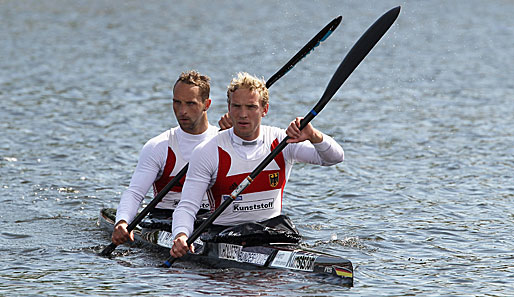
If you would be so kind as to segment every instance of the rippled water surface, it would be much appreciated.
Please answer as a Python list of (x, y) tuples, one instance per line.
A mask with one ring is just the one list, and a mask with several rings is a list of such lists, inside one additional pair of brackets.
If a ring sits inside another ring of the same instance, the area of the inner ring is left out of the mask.
[[(42, 296), (119, 295), (317, 296), (354, 295), (360, 296), (479, 295), (506, 296), (514, 293), (514, 182), (514, 86), (512, 61), (514, 57), (514, 1), (227, 1), (24, 1), (4, 0), (0, 2), (0, 130), (0, 225), (0, 296)], [(110, 240), (95, 224), (101, 207), (115, 207), (132, 174), (143, 142), (176, 124), (171, 108), (171, 84), (180, 72), (193, 68), (211, 76), (213, 105), (208, 116), (214, 125), (226, 109), (224, 89), (234, 74), (243, 70), (267, 79), (330, 20), (341, 13), (344, 21), (334, 34), (270, 89), (272, 105), (264, 123), (284, 127), (296, 116), (303, 116), (316, 103), (340, 61), (363, 32), (383, 13), (396, 5), (403, 5), (399, 19), (313, 123), (344, 146), (346, 162), (327, 168), (297, 164), (286, 189), (284, 212), (293, 218), (309, 246), (351, 259), (355, 267), (355, 287), (345, 288), (298, 273), (283, 271), (215, 270), (183, 264), (168, 270), (156, 267), (164, 258), (140, 247), (119, 247), (111, 260), (96, 255)]]

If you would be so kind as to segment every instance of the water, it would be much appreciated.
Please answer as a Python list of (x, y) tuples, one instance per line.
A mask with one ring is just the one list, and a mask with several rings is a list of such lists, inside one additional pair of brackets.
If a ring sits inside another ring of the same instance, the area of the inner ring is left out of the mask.
[[(0, 99), (0, 175), (1, 199), (0, 296), (160, 295), (213, 296), (325, 296), (343, 295), (374, 296), (509, 295), (513, 293), (514, 149), (513, 121), (514, 73), (511, 62), (514, 57), (514, 3), (510, 1), (256, 1), (251, 3), (240, 1), (144, 1), (5, 1), (0, 1)], [(169, 270), (154, 267), (165, 260), (145, 249), (120, 247), (112, 260), (95, 255), (108, 244), (110, 238), (95, 225), (100, 207), (116, 207), (121, 192), (126, 188), (144, 141), (175, 125), (170, 102), (170, 85), (181, 71), (194, 68), (211, 76), (213, 104), (208, 117), (213, 125), (226, 110), (225, 89), (231, 77), (241, 70), (268, 78), (332, 18), (343, 14), (343, 23), (331, 37), (271, 88), (271, 107), (264, 123), (284, 127), (296, 116), (303, 116), (316, 103), (340, 61), (359, 37), (382, 13), (397, 5), (403, 5), (399, 19), (313, 123), (341, 143), (346, 151), (346, 162), (330, 168), (296, 165), (286, 190), (284, 212), (291, 216), (304, 236), (306, 245), (351, 259), (355, 267), (355, 287), (345, 288), (292, 272), (274, 271), (215, 270), (183, 264)]]

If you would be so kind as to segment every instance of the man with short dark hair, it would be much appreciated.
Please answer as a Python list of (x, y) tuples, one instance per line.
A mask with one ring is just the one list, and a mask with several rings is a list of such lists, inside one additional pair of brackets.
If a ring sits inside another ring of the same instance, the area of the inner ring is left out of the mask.
[[(129, 240), (134, 241), (133, 232), (127, 232), (127, 226), (134, 218), (149, 188), (153, 185), (153, 191), (156, 196), (188, 162), (194, 148), (203, 141), (217, 134), (218, 128), (209, 124), (207, 117), (207, 111), (211, 105), (210, 92), (210, 78), (193, 70), (181, 74), (173, 86), (173, 112), (180, 126), (168, 130), (151, 139), (146, 143), (141, 151), (137, 165), (128, 188), (122, 195), (117, 209), (116, 222), (112, 236), (112, 242), (119, 246)], [(181, 186), (174, 186), (150, 214), (161, 212), (171, 217), (171, 212), (178, 205), (182, 188)], [(200, 208), (209, 210), (209, 203), (205, 193)]]

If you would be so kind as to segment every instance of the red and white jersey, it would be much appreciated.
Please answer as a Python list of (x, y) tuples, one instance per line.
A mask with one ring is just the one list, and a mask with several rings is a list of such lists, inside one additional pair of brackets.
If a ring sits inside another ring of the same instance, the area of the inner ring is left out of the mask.
[[(180, 202), (173, 215), (173, 237), (182, 232), (188, 236), (192, 233), (195, 216), (202, 204), (202, 196), (208, 190), (212, 208), (218, 207), (226, 196), (230, 194), (269, 154), (274, 147), (287, 136), (284, 129), (260, 125), (260, 136), (252, 142), (245, 141), (234, 134), (233, 129), (222, 131), (218, 135), (196, 147), (192, 155)], [(214, 224), (231, 226), (240, 223), (261, 221), (279, 215), (282, 209), (282, 194), (294, 162), (300, 162), (328, 166), (341, 162), (344, 158), (344, 152), (341, 146), (332, 138), (323, 133), (323, 142), (314, 145), (307, 141), (299, 143), (292, 143), (285, 147), (279, 155), (272, 161), (225, 211), (215, 220)]]
[[(176, 132), (183, 130), (176, 128), (169, 130), (168, 137), (167, 157), (161, 172), (160, 176), (153, 184), (153, 189), (154, 197), (188, 164), (180, 150), (178, 138), (180, 134)], [(179, 183), (172, 188), (169, 191), (159, 204), (156, 205), (156, 208), (167, 209), (175, 209), (178, 204), (179, 203), (183, 185), (185, 181), (185, 174), (181, 179)], [(206, 194), (205, 196), (201, 208), (206, 209), (210, 209), (209, 202)], [(185, 151), (189, 156), (193, 148), (192, 148)], [(184, 133), (183, 137), (187, 137), (188, 134)], [(196, 146), (193, 141), (192, 146)]]
[[(286, 172), (289, 173), (291, 168), (291, 163), (286, 164), (282, 151), (275, 158), (231, 204), (216, 221), (216, 224), (225, 225), (232, 225), (247, 222), (248, 220), (255, 221), (260, 221), (280, 215), (282, 206), (282, 200), (283, 192), (286, 182)], [(244, 158), (237, 154), (232, 143), (232, 138), (229, 132), (222, 133), (217, 139), (218, 147), (218, 169), (215, 183), (210, 189), (210, 202), (216, 209), (226, 199), (231, 199), (230, 195), (235, 188), (261, 163), (262, 158), (254, 158), (252, 159)], [(263, 134), (262, 140), (263, 154), (268, 155), (278, 145), (280, 136), (272, 132), (279, 132), (279, 130), (264, 129), (267, 133)]]
[[(207, 131), (198, 135), (193, 135), (185, 132), (179, 127), (172, 128), (151, 139), (146, 143), (141, 151), (137, 165), (128, 188), (122, 195), (117, 209), (116, 222), (120, 220), (124, 220), (130, 223), (136, 215), (141, 203), (151, 187), (153, 186), (154, 197), (159, 193), (178, 172), (187, 164), (193, 150), (197, 145), (217, 134), (218, 128), (210, 125)], [(178, 204), (184, 180), (183, 178), (180, 184), (172, 188), (159, 204), (155, 208), (170, 209), (174, 209)], [(207, 194), (205, 194), (202, 200), (201, 208), (209, 209)]]

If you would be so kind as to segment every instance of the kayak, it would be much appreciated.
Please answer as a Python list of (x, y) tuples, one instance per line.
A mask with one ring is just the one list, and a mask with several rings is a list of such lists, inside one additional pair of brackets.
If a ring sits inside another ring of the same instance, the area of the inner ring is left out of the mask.
[[(287, 242), (257, 243), (247, 240), (236, 242), (222, 242), (221, 237), (206, 234), (195, 241), (195, 253), (190, 253), (179, 260), (184, 261), (190, 261), (216, 268), (267, 269), (284, 269), (313, 274), (334, 283), (349, 286), (353, 286), (353, 264), (347, 259), (307, 248), (284, 237)], [(134, 229), (134, 236), (137, 243), (150, 246), (168, 253), (173, 243), (172, 235), (170, 231), (170, 223), (166, 224), (161, 221), (153, 224), (146, 219)], [(98, 225), (110, 234), (112, 232), (115, 220), (116, 209), (110, 208), (105, 208), (100, 211)]]

